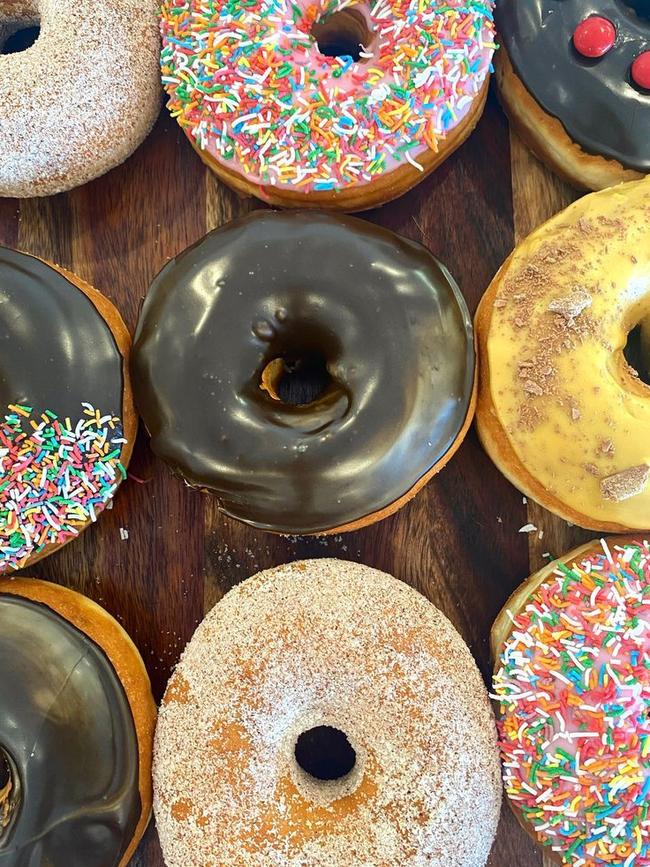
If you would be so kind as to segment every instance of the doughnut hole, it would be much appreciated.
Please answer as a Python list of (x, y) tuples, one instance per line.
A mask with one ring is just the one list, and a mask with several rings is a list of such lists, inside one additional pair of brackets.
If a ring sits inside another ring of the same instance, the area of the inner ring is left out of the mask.
[(650, 386), (650, 315), (640, 321), (629, 331), (626, 344), (623, 350), (625, 361), (643, 383)]
[(0, 746), (0, 842), (8, 830), (13, 813), (14, 814), (19, 798), (19, 786), (17, 773), (13, 762), (7, 752)]
[(640, 18), (647, 21), (650, 21), (650, 5), (648, 0), (625, 0), (624, 5), (630, 9)]
[(302, 796), (313, 805), (326, 807), (338, 800), (349, 796), (363, 786), (367, 761), (366, 752), (343, 726), (332, 720), (312, 719), (296, 730), (291, 743), (292, 778)]
[(40, 35), (40, 25), (37, 21), (33, 23), (20, 23), (8, 24), (0, 26), (0, 55), (6, 55), (19, 53), (25, 51), (36, 43)]
[(360, 54), (364, 48), (368, 49), (373, 40), (373, 35), (363, 14), (357, 9), (345, 8), (318, 20), (313, 24), (311, 32), (317, 43), (318, 49), (322, 55), (330, 57), (351, 57), (355, 62), (363, 59)]
[(302, 732), (298, 737), (294, 749), (294, 753), (297, 764), (306, 774), (320, 781), (333, 781), (342, 779), (352, 772), (356, 763), (356, 753), (345, 733), (339, 729), (328, 725), (320, 725)]
[(308, 405), (320, 397), (333, 383), (327, 368), (327, 359), (320, 353), (316, 351), (275, 358), (268, 363), (262, 373), (260, 386), (274, 399), (288, 405), (297, 406)]

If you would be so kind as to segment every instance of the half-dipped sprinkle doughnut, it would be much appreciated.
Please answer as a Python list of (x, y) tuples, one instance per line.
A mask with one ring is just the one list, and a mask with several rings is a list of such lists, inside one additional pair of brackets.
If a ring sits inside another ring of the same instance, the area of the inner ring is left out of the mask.
[(491, 644), (495, 667), (494, 685), (505, 787), (511, 807), (527, 831), (547, 849), (554, 863), (579, 867), (648, 867), (650, 863), (650, 640), (650, 544), (640, 536), (595, 541), (574, 550), (530, 577), (511, 597), (492, 627)]
[[(289, 533), (318, 533), (364, 526), (395, 511), (447, 462), (462, 440), (473, 415), (475, 356), (471, 323), (462, 295), (448, 272), (423, 247), (358, 219), (300, 212), (280, 213), (260, 211), (216, 230), (170, 262), (151, 284), (138, 324), (132, 366), (138, 406), (150, 434), (153, 450), (191, 485), (215, 494), (224, 513), (260, 528)], [(291, 395), (291, 384), (304, 377), (317, 387), (308, 395)]]
[(650, 526), (650, 182), (643, 179), (586, 196), (534, 231), (516, 249), (497, 274), (481, 301), (476, 317), (480, 370), (477, 426), (483, 445), (502, 472), (521, 490), (548, 509), (579, 526), (616, 532)]
[(262, 572), (231, 590), (198, 627), (167, 687), (157, 727), (154, 755), (154, 810), (167, 867), (350, 867), (360, 865), (412, 867), (484, 867), (491, 847), (499, 817), (501, 790), (494, 722), (482, 679), (465, 644), (445, 616), (412, 588), (379, 571), (354, 563), (328, 559), (299, 562)]
[(0, 247), (0, 573), (18, 569), (49, 554), (75, 537), (101, 513), (124, 477), (134, 442), (137, 422), (132, 400), (127, 362), (131, 339), (117, 310), (103, 295), (69, 272), (34, 257)]
[[(123, 162), (148, 134), (159, 112), (160, 102), (158, 17), (156, 0), (0, 0), (0, 196), (25, 197), (52, 195), (87, 182)], [(17, 30), (40, 25), (38, 40), (24, 52), (5, 54), (2, 48)]]
[(137, 649), (116, 621), (91, 600), (61, 586), (33, 579), (0, 579), (0, 866), (5, 867), (60, 867), (126, 867), (150, 819), (152, 795), (151, 774), (153, 736), (156, 711), (147, 674)]
[(503, 104), (514, 126), (534, 152), (555, 171), (577, 186), (596, 190), (650, 173), (650, 8), (645, 0), (500, 0), (495, 11), (502, 49), (496, 59), (496, 75)]
[(476, 124), (484, 108), (494, 41), (491, 0), (366, 0), (348, 4), (334, 0), (256, 0), (248, 3), (194, 0), (166, 0), (162, 5), (162, 73), (170, 110), (203, 160), (232, 188), (280, 206), (325, 207), (352, 211), (373, 207), (401, 195), (434, 169), (464, 141)]

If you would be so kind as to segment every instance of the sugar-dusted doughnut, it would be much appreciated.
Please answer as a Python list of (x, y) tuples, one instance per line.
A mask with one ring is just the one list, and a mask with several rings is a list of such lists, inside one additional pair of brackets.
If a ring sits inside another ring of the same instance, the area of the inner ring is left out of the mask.
[(613, 538), (585, 544), (535, 573), (514, 593), (493, 625), (491, 643), (495, 666), (494, 689), (499, 708), (498, 721), (505, 787), (512, 808), (528, 832), (550, 850), (552, 862), (577, 867), (648, 867), (650, 861), (650, 723), (648, 716), (650, 697), (650, 543), (641, 537)]
[(340, 560), (310, 560), (262, 572), (231, 590), (198, 627), (169, 683), (160, 712), (154, 748), (154, 810), (167, 867), (270, 867), (347, 867), (351, 865), (399, 865), (403, 867), (481, 867), (486, 863), (498, 822), (501, 794), (494, 722), (483, 682), (469, 651), (447, 619), (417, 591), (376, 569)]
[[(153, 282), (143, 306), (136, 334), (132, 366), (137, 400), (155, 452), (191, 485), (215, 494), (224, 513), (260, 528), (287, 533), (319, 533), (354, 529), (391, 514), (419, 490), (455, 453), (473, 417), (475, 386), (475, 355), (470, 318), (462, 295), (447, 270), (420, 245), (358, 219), (301, 212), (276, 213), (262, 210), (214, 231), (168, 264)], [(314, 389), (307, 394), (291, 395), (291, 385), (304, 377)]]
[(480, 376), (477, 424), (482, 443), (499, 468), (521, 490), (548, 509), (579, 526), (615, 532), (650, 528), (650, 178), (588, 195), (548, 221), (521, 242), (497, 274), (483, 298), (476, 315)]
[(29, 255), (0, 247), (0, 573), (22, 568), (52, 552), (75, 537), (96, 518), (110, 500), (125, 474), (135, 438), (137, 422), (131, 394), (127, 361), (131, 340), (117, 310), (104, 296), (71, 273)]
[(496, 18), (502, 49), (497, 56), (496, 75), (503, 104), (514, 126), (534, 152), (556, 172), (577, 186), (596, 190), (650, 173), (650, 8), (645, 0), (499, 0), (496, 11)]
[(126, 867), (145, 829), (152, 811), (151, 758), (156, 711), (146, 671), (140, 656), (127, 634), (106, 611), (78, 593), (41, 580), (0, 578), (0, 787), (0, 863), (5, 867), (47, 865), (71, 867)]
[(326, 207), (352, 211), (373, 207), (401, 195), (434, 169), (464, 141), (476, 124), (484, 108), (494, 41), (491, 0), (429, 0), (365, 0), (348, 5), (332, 0), (256, 0), (248, 3), (194, 0), (165, 0), (162, 5), (162, 72), (171, 110), (200, 156), (221, 179), (240, 192), (281, 206)]
[[(160, 102), (158, 17), (156, 0), (0, 0), (0, 196), (25, 197), (50, 195), (81, 185), (123, 162), (148, 134), (159, 112)], [(18, 30), (39, 25), (38, 40), (25, 51), (3, 54), (3, 46)]]

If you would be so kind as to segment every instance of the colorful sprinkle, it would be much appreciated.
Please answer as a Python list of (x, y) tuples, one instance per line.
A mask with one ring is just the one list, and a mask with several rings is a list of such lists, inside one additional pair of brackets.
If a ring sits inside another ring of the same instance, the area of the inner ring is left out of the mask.
[(110, 499), (126, 473), (120, 459), (125, 441), (119, 419), (110, 415), (103, 415), (89, 404), (83, 403), (82, 417), (72, 425), (70, 419), (61, 420), (49, 409), (36, 418), (31, 407), (12, 404), (0, 428), (0, 573), (21, 568), (31, 556), (38, 554), (47, 546), (63, 543), (76, 536), (88, 521), (94, 521)]
[(622, 546), (603, 543), (603, 549), (570, 568), (562, 564), (536, 589), (521, 612), (513, 620), (512, 631), (502, 651), (500, 668), (494, 679), (495, 698), (500, 702), (499, 729), (505, 785), (508, 796), (537, 834), (538, 839), (561, 857), (562, 863), (582, 867), (613, 864), (640, 867), (650, 865), (650, 643), (650, 544), (646, 541)]
[[(467, 114), (488, 73), (494, 48), (493, 0), (372, 0), (371, 5), (331, 0), (167, 0), (162, 3), (162, 77), (169, 96), (169, 109), (195, 144), (254, 183), (311, 190), (329, 190), (372, 181), (375, 177), (406, 162), (421, 170), (418, 155), (429, 149), (437, 152), (439, 143)], [(329, 57), (321, 54), (311, 28), (344, 8), (361, 12), (372, 35), (357, 62), (350, 56)]]

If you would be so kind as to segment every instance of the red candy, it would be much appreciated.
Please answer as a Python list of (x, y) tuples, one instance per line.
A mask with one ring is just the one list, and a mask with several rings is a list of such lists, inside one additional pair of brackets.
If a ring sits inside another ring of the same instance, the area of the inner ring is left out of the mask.
[(616, 29), (609, 19), (598, 16), (591, 16), (586, 18), (576, 27), (573, 37), (573, 42), (576, 49), (583, 56), (589, 58), (599, 58), (608, 52), (614, 45), (616, 38)]
[(650, 90), (650, 51), (645, 51), (636, 57), (631, 67), (631, 76), (634, 83), (639, 87), (646, 90)]

